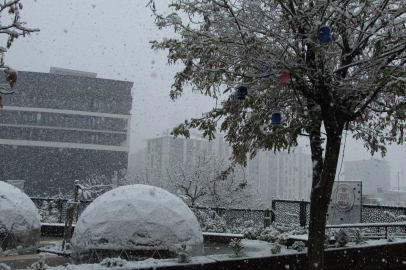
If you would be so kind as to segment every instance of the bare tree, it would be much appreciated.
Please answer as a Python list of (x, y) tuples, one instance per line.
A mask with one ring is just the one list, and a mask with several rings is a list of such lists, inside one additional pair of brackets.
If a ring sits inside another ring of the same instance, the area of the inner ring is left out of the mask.
[[(23, 6), (20, 0), (11, 0), (7, 1), (5, 0), (0, 6), (0, 34), (8, 35), (8, 38), (6, 47), (9, 48), (14, 40), (21, 36), (25, 37), (29, 33), (41, 31), (38, 29), (29, 28), (25, 27), (26, 22), (21, 22), (20, 11), (23, 7)], [(0, 46), (0, 67), (4, 72), (6, 81), (8, 82), (12, 89), (18, 78), (17, 72), (8, 66), (4, 64), (4, 53), (7, 51), (6, 48)], [(2, 107), (2, 96), (5, 95), (14, 93), (14, 91), (7, 89), (7, 87), (3, 85), (0, 85), (0, 107)]]
[(195, 154), (193, 160), (189, 161), (185, 163), (179, 162), (167, 170), (166, 178), (171, 190), (175, 191), (179, 196), (183, 196), (189, 200), (192, 206), (203, 204), (207, 206), (236, 207), (245, 206), (252, 202), (254, 198), (257, 198), (253, 185), (248, 182), (245, 171), (240, 165), (233, 164), (224, 158), (219, 158), (217, 155), (206, 150)]

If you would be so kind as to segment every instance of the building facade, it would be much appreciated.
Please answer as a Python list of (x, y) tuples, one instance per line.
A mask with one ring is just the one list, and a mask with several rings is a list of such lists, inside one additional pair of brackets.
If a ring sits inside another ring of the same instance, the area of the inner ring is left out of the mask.
[(220, 134), (216, 134), (216, 139), (209, 141), (198, 135), (192, 135), (192, 138), (181, 138), (179, 137), (175, 138), (169, 134), (169, 130), (163, 132), (162, 136), (150, 139), (147, 140), (147, 147), (145, 155), (146, 161), (145, 167), (161, 172), (163, 175), (168, 167), (181, 163), (186, 164), (193, 161), (196, 153), (200, 153), (204, 149), (216, 154), (221, 158), (225, 158), (228, 159), (231, 155), (231, 149), (228, 144), (224, 142), (224, 137)]
[(95, 73), (85, 73), (55, 68), (51, 68), (51, 73), (24, 72), (20, 71), (18, 81), (14, 87), (16, 93), (6, 96), (3, 102), (4, 106), (0, 113), (0, 180), (25, 180), (25, 192), (32, 196), (52, 195), (60, 192), (65, 193), (73, 189), (73, 184), (76, 179), (83, 180), (94, 174), (104, 175), (108, 178), (114, 177), (114, 171), (127, 168), (131, 117), (130, 113), (132, 102), (131, 92), (132, 82), (120, 81), (96, 78)]
[[(271, 207), (271, 201), (276, 198), (285, 199), (302, 199), (309, 200), (312, 180), (312, 165), (311, 156), (302, 152), (302, 148), (298, 147), (291, 152), (283, 151), (274, 153), (270, 151), (259, 151), (257, 155), (252, 159), (248, 159), (246, 171), (250, 182), (254, 183), (256, 189), (258, 189), (261, 202), (264, 206)], [(221, 134), (216, 134), (216, 139), (210, 142), (196, 135), (192, 139), (179, 138), (175, 138), (167, 132), (162, 136), (147, 140), (147, 148), (145, 152), (145, 167), (160, 173), (164, 174), (167, 168), (180, 162), (186, 164), (193, 161), (194, 154), (204, 149), (216, 154), (221, 158), (229, 158), (232, 154), (232, 149)]]
[(348, 161), (344, 161), (345, 179), (348, 180), (361, 180), (363, 184), (363, 194), (367, 195), (372, 194), (377, 194), (380, 189), (386, 190), (390, 190), (390, 166), (388, 162), (384, 160), (375, 159), (371, 158), (370, 160)]
[(311, 156), (302, 152), (302, 147), (297, 147), (292, 152), (280, 151), (275, 153), (271, 151), (260, 151), (253, 159), (248, 161), (248, 168), (250, 179), (258, 184), (261, 198), (265, 205), (267, 205), (274, 199), (302, 200), (301, 199), (309, 200), (310, 196), (312, 180), (312, 165)]

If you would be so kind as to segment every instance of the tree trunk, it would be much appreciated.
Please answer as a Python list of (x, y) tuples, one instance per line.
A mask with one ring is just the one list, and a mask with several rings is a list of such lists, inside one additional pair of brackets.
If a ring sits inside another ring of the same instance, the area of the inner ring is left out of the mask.
[(78, 201), (79, 185), (76, 185), (75, 183), (75, 196), (73, 205), (68, 203), (65, 223), (64, 230), (64, 239), (62, 245), (62, 250), (65, 250), (65, 247), (66, 243), (70, 243), (70, 242), (72, 235), (72, 225), (74, 217), (75, 207), (76, 209), (76, 204)]
[(64, 230), (64, 239), (62, 245), (62, 250), (66, 249), (65, 248), (66, 243), (70, 243), (70, 241), (72, 234), (72, 225), (74, 216), (74, 212), (75, 208), (73, 205), (68, 205), (68, 209), (67, 210), (65, 223)]
[(313, 180), (311, 196), (309, 232), (308, 263), (308, 270), (315, 270), (324, 269), (324, 247), (325, 233), (326, 217), (331, 196), (333, 186), (335, 178), (337, 165), (340, 152), (341, 134), (331, 134), (327, 133), (327, 138), (326, 151), (323, 159), (322, 149), (321, 151), (320, 129), (318, 130), (314, 129), (310, 136), (312, 152), (313, 170)]

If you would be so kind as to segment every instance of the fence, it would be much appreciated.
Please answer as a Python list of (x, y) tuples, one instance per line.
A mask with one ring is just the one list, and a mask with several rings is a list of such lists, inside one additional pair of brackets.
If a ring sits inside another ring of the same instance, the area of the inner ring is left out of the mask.
[[(309, 225), (310, 207), (310, 201), (273, 200), (272, 203), (272, 210), (229, 209), (218, 207), (190, 207), (193, 212), (200, 211), (213, 218), (215, 213), (224, 219), (228, 225), (243, 225), (244, 222), (252, 220), (256, 224), (267, 225), (274, 222), (278, 223), (295, 224), (305, 227)], [(381, 206), (371, 205), (362, 205), (361, 218), (361, 223), (384, 223), (400, 221), (392, 217), (406, 217), (406, 207)], [(68, 200), (61, 199), (41, 198), (30, 198), (37, 207), (44, 215), (49, 214), (55, 209), (57, 209), (58, 215), (58, 222), (62, 223), (65, 222), (66, 210)], [(78, 206), (75, 213), (76, 220), (84, 210), (92, 201), (81, 201)]]
[[(64, 199), (40, 198), (31, 197), (31, 199), (39, 210), (42, 216), (50, 216), (57, 212), (56, 216), (57, 222), (61, 223), (65, 222), (68, 199)], [(92, 201), (80, 201), (74, 215), (76, 222), (80, 215), (84, 210)]]

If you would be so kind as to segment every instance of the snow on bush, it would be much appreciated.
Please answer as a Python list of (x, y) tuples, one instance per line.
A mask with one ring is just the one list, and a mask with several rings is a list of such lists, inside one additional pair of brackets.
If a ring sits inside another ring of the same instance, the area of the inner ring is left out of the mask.
[(281, 251), (282, 246), (278, 244), (275, 244), (271, 249), (271, 253), (274, 254), (279, 254)]
[(60, 214), (57, 208), (57, 204), (56, 203), (51, 201), (49, 204), (47, 201), (43, 201), (43, 205), (42, 206), (39, 210), (39, 213), (41, 218), (41, 222), (46, 223), (57, 223), (59, 220)]
[(203, 253), (203, 236), (195, 215), (181, 199), (165, 190), (150, 185), (134, 185), (124, 186), (111, 190), (94, 200), (84, 211), (77, 222), (71, 243), (75, 256), (92, 249), (133, 250), (168, 250), (176, 244), (185, 244), (192, 247), (191, 255), (199, 255)]
[(336, 246), (339, 247), (344, 247), (349, 242), (349, 238), (348, 234), (345, 229), (340, 228), (339, 230), (335, 231), (334, 232), (334, 237), (336, 241)]
[[(25, 247), (39, 244), (40, 240), (40, 231), (41, 225), (40, 220), (40, 216), (36, 207), (29, 197), (19, 189), (7, 183), (0, 181), (0, 232), (3, 237), (12, 237), (13, 241), (7, 241), (9, 240), (0, 238), (1, 248), (5, 249), (15, 248), (20, 245)], [(8, 243), (6, 247), (6, 242)]]
[(176, 260), (180, 263), (186, 263), (190, 261), (190, 255), (189, 253), (191, 249), (190, 247), (184, 244), (180, 245), (176, 245), (174, 248), (176, 255), (177, 253), (178, 260)]
[(45, 263), (45, 254), (41, 253), (39, 255), (39, 260), (31, 265), (29, 269), (28, 267), (28, 270), (46, 270), (50, 267)]
[(119, 267), (124, 267), (127, 263), (127, 261), (120, 258), (106, 258), (99, 264), (102, 266), (104, 266), (108, 268)]
[(355, 244), (359, 245), (362, 244), (366, 242), (365, 235), (364, 231), (362, 229), (358, 228), (356, 229), (355, 229), (353, 233), (354, 235), (354, 240)]
[(208, 214), (200, 210), (195, 212), (196, 217), (199, 221), (202, 231), (207, 232), (222, 233), (226, 233), (227, 231), (227, 224), (224, 218), (220, 217), (215, 211), (209, 211), (209, 213)]
[(0, 270), (11, 270), (11, 266), (10, 268), (8, 265), (1, 263), (0, 264)]
[(239, 239), (236, 238), (232, 239), (229, 245), (230, 248), (233, 252), (235, 257), (240, 257), (244, 255), (243, 248), (244, 250), (244, 244), (242, 243), (242, 239)]
[(395, 234), (391, 233), (389, 233), (387, 237), (387, 241), (390, 242), (395, 242), (396, 240)]
[(294, 250), (297, 250), (299, 252), (305, 251), (306, 247), (304, 242), (300, 241), (295, 241), (290, 248)]
[(277, 241), (280, 234), (280, 232), (276, 229), (274, 227), (270, 226), (270, 227), (265, 228), (261, 233), (258, 239), (264, 241), (270, 242), (273, 243)]

